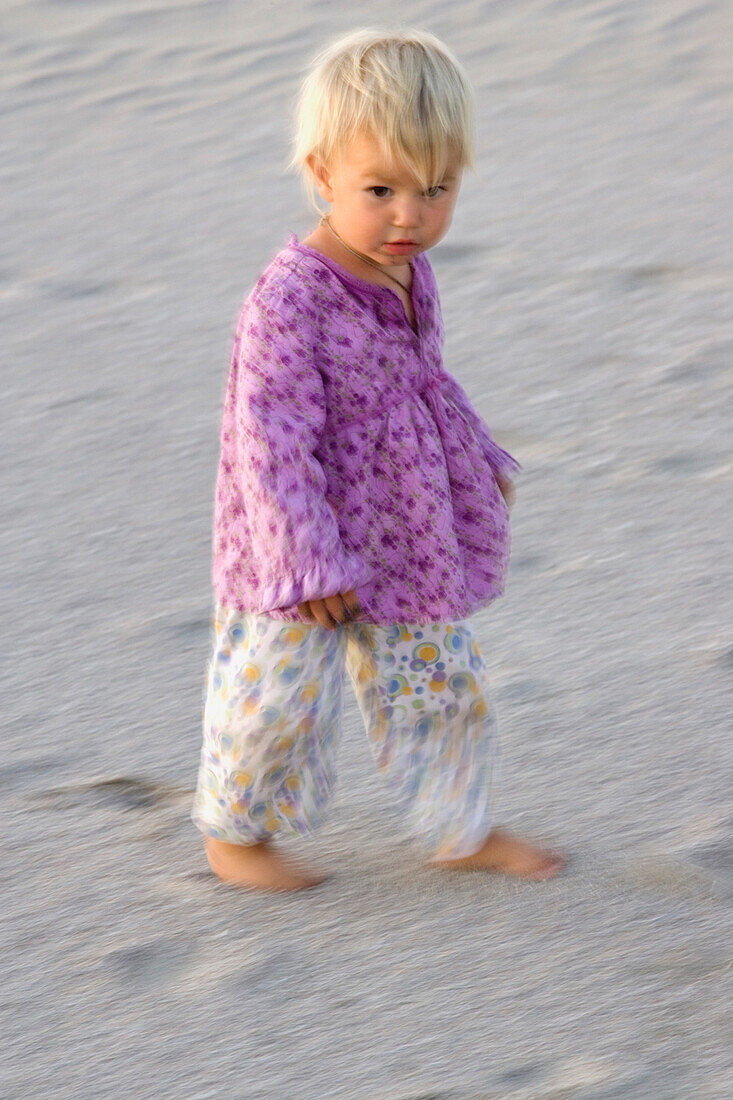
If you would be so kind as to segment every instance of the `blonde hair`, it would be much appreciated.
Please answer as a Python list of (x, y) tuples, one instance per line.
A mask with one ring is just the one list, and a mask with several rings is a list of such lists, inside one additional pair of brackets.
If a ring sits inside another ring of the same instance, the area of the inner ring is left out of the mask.
[(319, 216), (323, 213), (316, 201), (317, 186), (306, 160), (311, 153), (329, 167), (353, 135), (365, 131), (374, 136), (388, 162), (402, 160), (426, 190), (439, 184), (444, 170), (448, 146), (456, 148), (459, 170), (466, 167), (476, 172), (473, 154), (475, 119), (474, 95), (466, 72), (450, 50), (435, 36), (426, 31), (363, 28), (333, 40), (314, 57), (302, 83), (296, 106), (293, 154), (286, 168), (297, 168), (309, 203)]

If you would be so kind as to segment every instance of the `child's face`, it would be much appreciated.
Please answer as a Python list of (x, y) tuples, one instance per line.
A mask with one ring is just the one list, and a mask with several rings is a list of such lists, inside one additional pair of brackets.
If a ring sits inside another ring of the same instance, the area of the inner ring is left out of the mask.
[[(354, 248), (385, 266), (401, 267), (416, 253), (427, 250), (441, 239), (449, 227), (460, 184), (461, 173), (455, 152), (450, 150), (444, 177), (433, 191), (424, 191), (402, 163), (386, 163), (375, 140), (364, 132), (351, 141), (330, 169), (313, 160), (309, 162), (322, 198), (333, 205), (328, 218), (334, 229)], [(409, 250), (391, 250), (388, 245), (403, 238), (416, 242)]]

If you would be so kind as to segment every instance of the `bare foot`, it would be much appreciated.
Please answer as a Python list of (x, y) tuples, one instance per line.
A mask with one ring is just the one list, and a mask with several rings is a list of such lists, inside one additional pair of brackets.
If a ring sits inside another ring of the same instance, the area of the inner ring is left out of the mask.
[(207, 836), (204, 841), (207, 858), (212, 871), (224, 882), (271, 891), (292, 891), (310, 888), (323, 881), (327, 876), (323, 874), (301, 871), (294, 867), (267, 841), (249, 845), (227, 843)]
[(456, 859), (432, 860), (431, 865), (448, 869), (491, 870), (532, 880), (542, 880), (556, 875), (567, 864), (567, 858), (562, 853), (540, 848), (495, 827), (489, 834), (478, 851), (469, 856)]

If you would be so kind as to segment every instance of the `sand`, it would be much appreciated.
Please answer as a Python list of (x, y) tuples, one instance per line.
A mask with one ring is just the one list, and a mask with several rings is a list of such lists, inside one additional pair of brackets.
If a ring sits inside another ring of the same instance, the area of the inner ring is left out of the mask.
[(4, 1098), (223, 1097), (367, 1100), (595, 1100), (728, 1098), (733, 1090), (730, 1031), (733, 810), (731, 803), (731, 363), (733, 348), (731, 6), (719, 1), (402, 4), (400, 20), (438, 33), (465, 63), (477, 91), (477, 176), (466, 174), (450, 232), (430, 255), (442, 291), (447, 361), (500, 441), (523, 462), (513, 514), (513, 556), (506, 596), (474, 620), (491, 675), (503, 746), (502, 821), (511, 828), (564, 846), (573, 860), (562, 880), (533, 885), (485, 875), (450, 876), (422, 865), (375, 775), (348, 684), (337, 801), (319, 837), (284, 846), (332, 875), (318, 890), (286, 897), (245, 894), (213, 881), (188, 814), (197, 768), (210, 608), (210, 539), (220, 406), (234, 315), (255, 279), (292, 230), (302, 240), (315, 224), (287, 162), (291, 105), (305, 62), (332, 33), (393, 18), (394, 5), (298, 3), (3, 1), (0, 48), (3, 115), (0, 293), (3, 327), (0, 599), (3, 615), (3, 1053), (0, 1092)]

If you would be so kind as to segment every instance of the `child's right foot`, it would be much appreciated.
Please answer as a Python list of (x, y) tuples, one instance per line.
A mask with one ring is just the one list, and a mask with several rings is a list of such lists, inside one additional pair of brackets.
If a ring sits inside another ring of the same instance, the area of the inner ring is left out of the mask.
[(323, 881), (328, 876), (314, 872), (300, 871), (287, 862), (267, 840), (249, 845), (224, 842), (207, 836), (204, 841), (207, 859), (213, 872), (224, 882), (264, 890), (291, 891), (309, 888)]
[(494, 871), (531, 880), (540, 880), (552, 877), (561, 872), (567, 863), (567, 858), (562, 852), (545, 849), (506, 832), (502, 829), (493, 828), (477, 852), (469, 856), (451, 859), (432, 860), (430, 865), (455, 870), (483, 870)]

